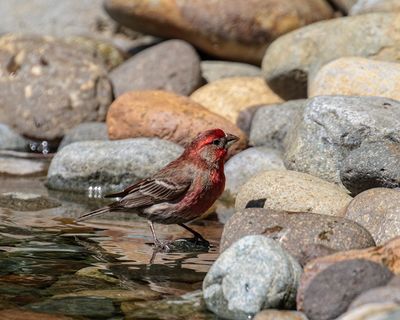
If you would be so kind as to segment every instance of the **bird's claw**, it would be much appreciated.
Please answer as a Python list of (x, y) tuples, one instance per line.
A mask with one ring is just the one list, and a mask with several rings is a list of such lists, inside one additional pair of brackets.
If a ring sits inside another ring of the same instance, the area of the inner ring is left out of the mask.
[(171, 246), (171, 241), (162, 241), (156, 240), (154, 244), (154, 250), (158, 252), (162, 251), (163, 252), (167, 252), (171, 251), (172, 247)]

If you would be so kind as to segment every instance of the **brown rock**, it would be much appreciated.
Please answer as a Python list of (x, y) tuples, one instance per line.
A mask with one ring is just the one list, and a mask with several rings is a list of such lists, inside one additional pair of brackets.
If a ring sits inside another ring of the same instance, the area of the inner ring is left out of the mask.
[(236, 152), (245, 148), (247, 141), (245, 134), (233, 124), (220, 116), (209, 111), (199, 104), (186, 97), (163, 91), (137, 91), (135, 92), (129, 92), (119, 97), (110, 107), (107, 117), (108, 132), (110, 139), (121, 139), (137, 137), (157, 137), (175, 142), (179, 144), (184, 145), (192, 140), (198, 133), (209, 129), (220, 128), (227, 132), (231, 133), (240, 137), (240, 141), (235, 144), (232, 151)]
[(352, 200), (347, 208), (344, 216), (349, 219), (355, 221), (366, 228), (371, 234), (378, 245), (382, 244), (394, 237), (400, 234), (400, 189), (374, 188), (363, 192), (358, 195)]
[(253, 0), (245, 1), (239, 0), (206, 2), (202, 0), (188, 0), (184, 1), (164, 0), (153, 2), (137, 0), (107, 0), (104, 5), (108, 13), (118, 22), (137, 31), (167, 38), (181, 38), (209, 53), (223, 58), (259, 63), (266, 48), (272, 40), (287, 32), (318, 20), (327, 19), (332, 16), (332, 10), (326, 2), (321, 0)]
[(322, 245), (330, 248), (330, 250), (349, 250), (353, 248), (365, 248), (375, 245), (373, 239), (367, 230), (350, 220), (330, 216), (311, 213), (293, 213), (263, 209), (252, 208), (243, 210), (238, 212), (229, 219), (225, 226), (222, 234), (220, 247), (221, 251), (225, 250), (235, 242), (244, 236), (251, 235), (260, 234), (278, 241), (283, 247), (299, 261), (304, 261), (305, 253), (304, 249), (311, 245)]
[(380, 61), (358, 57), (345, 57), (332, 61), (321, 68), (311, 82), (308, 91), (310, 97), (322, 95), (337, 95), (360, 96), (377, 96), (400, 100), (400, 63)]
[(269, 310), (264, 310), (256, 314), (256, 316), (252, 319), (255, 320), (307, 320), (307, 318), (303, 313), (295, 311), (287, 311), (281, 310), (267, 309)]
[(248, 108), (256, 105), (277, 103), (282, 102), (282, 99), (280, 98), (268, 87), (263, 79), (258, 77), (233, 77), (215, 81), (204, 86), (196, 90), (190, 97), (190, 98), (199, 103), (211, 111), (224, 117), (234, 123), (237, 123), (240, 112)]
[(0, 311), (0, 319), (5, 320), (73, 320), (73, 318), (61, 315), (48, 314), (39, 312), (27, 311), (16, 309), (5, 309)]

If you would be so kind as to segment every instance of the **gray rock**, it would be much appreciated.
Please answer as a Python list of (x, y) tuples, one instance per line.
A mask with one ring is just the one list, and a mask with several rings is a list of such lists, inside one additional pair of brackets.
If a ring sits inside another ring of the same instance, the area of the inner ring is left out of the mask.
[(183, 95), (188, 95), (200, 86), (202, 82), (201, 77), (200, 64), (200, 60), (194, 48), (189, 44), (181, 40), (169, 40), (142, 51), (111, 71), (110, 76), (114, 89), (114, 95), (119, 96), (126, 92), (134, 90), (165, 90), (174, 92)]
[(299, 29), (282, 36), (273, 42), (268, 48), (264, 56), (262, 65), (263, 73), (270, 87), (286, 100), (298, 99), (307, 97), (307, 86), (308, 78), (312, 78), (321, 67), (331, 61), (346, 56), (358, 56), (397, 62), (400, 50), (400, 35), (398, 31), (400, 24), (400, 14), (390, 13), (376, 13), (374, 14), (340, 18), (315, 23)]
[(261, 172), (269, 170), (278, 170), (285, 169), (280, 152), (266, 147), (256, 147), (247, 149), (235, 155), (226, 163), (225, 168), (226, 183), (225, 190), (230, 196), (235, 197), (241, 186), (253, 176)]
[(295, 100), (280, 104), (265, 106), (258, 108), (252, 119), (249, 140), (250, 145), (256, 146), (260, 146), (260, 145), (272, 147), (280, 150), (284, 150), (283, 142), (289, 129), (293, 122), (303, 111), (307, 103), (307, 100)]
[(375, 304), (369, 304), (361, 306), (358, 308), (350, 310), (342, 315), (336, 320), (396, 320), (400, 319), (400, 308), (398, 304), (388, 303), (379, 303)]
[(285, 165), (290, 169), (311, 174), (332, 182), (341, 183), (340, 172), (344, 159), (365, 141), (372, 142), (376, 141), (383, 142), (388, 141), (396, 144), (400, 144), (400, 102), (386, 98), (370, 97), (321, 96), (309, 99), (302, 115), (291, 128), (286, 137), (285, 142), (286, 148), (284, 156)]
[(364, 141), (360, 147), (350, 152), (341, 165), (340, 176), (341, 181), (346, 188), (354, 194), (357, 194), (365, 190), (377, 187), (394, 188), (400, 187), (400, 141), (395, 142), (389, 141), (384, 141), (372, 142)]
[(106, 123), (102, 122), (87, 122), (78, 125), (67, 132), (60, 144), (58, 150), (60, 150), (67, 145), (76, 142), (84, 141), (101, 140), (109, 140), (107, 131), (107, 127)]
[(220, 79), (232, 77), (261, 77), (261, 70), (260, 68), (250, 64), (236, 62), (224, 61), (217, 61), (207, 60), (201, 62), (201, 70), (203, 78), (209, 83)]
[(60, 40), (48, 37), (7, 35), (0, 38), (0, 104), (2, 108), (0, 115), (0, 122), (4, 122), (27, 136), (38, 139), (50, 140), (62, 137), (67, 130), (84, 121), (103, 121), (112, 98), (111, 85), (107, 77), (107, 72), (101, 60), (94, 59), (92, 55)]
[(17, 150), (24, 150), (27, 143), (27, 141), (21, 136), (6, 125), (0, 123), (0, 149)]
[(32, 194), (16, 192), (10, 192), (8, 193), (4, 193), (0, 194), (0, 207), (7, 208), (14, 210), (21, 211), (35, 211), (53, 208), (61, 206), (61, 203), (53, 199), (37, 194)]
[(24, 159), (11, 157), (0, 157), (0, 175), (13, 176), (35, 176), (44, 175), (47, 167), (47, 163), (43, 161), (37, 160)]
[(381, 245), (400, 234), (400, 189), (395, 189), (375, 188), (363, 192), (356, 196), (350, 203), (345, 212), (345, 217), (355, 221), (366, 228), (374, 238), (377, 244)]
[(380, 287), (374, 288), (367, 291), (358, 296), (353, 300), (348, 309), (349, 310), (355, 309), (367, 304), (378, 303), (389, 303), (400, 304), (400, 287), (387, 285)]
[(348, 260), (336, 263), (323, 270), (318, 274), (304, 287), (298, 289), (302, 291), (303, 299), (300, 310), (304, 312), (310, 320), (326, 320), (335, 319), (346, 311), (351, 302), (355, 297), (369, 289), (380, 286), (385, 284), (393, 277), (393, 273), (386, 267), (381, 264), (366, 260), (360, 259)]
[(305, 260), (305, 249), (311, 245), (322, 245), (334, 250), (341, 251), (371, 247), (375, 245), (373, 238), (367, 230), (358, 224), (350, 220), (312, 213), (295, 213), (253, 208), (237, 212), (231, 217), (225, 225), (221, 239), (220, 250), (224, 251), (239, 239), (248, 235), (262, 235), (277, 241), (292, 255), (300, 262)]
[(138, 138), (113, 141), (97, 141), (77, 142), (64, 147), (53, 159), (49, 168), (47, 186), (53, 189), (86, 192), (90, 191), (89, 187), (100, 187), (105, 193), (122, 189), (131, 183), (149, 176), (179, 156), (183, 150), (182, 147), (170, 142), (154, 138)]
[(278, 242), (259, 235), (255, 235), (242, 238), (221, 254), (211, 267), (203, 282), (203, 293), (207, 307), (219, 316), (228, 319), (247, 319), (263, 309), (274, 308), (293, 308), (298, 284), (302, 269), (295, 259), (283, 249)]
[(390, 13), (398, 11), (400, 11), (400, 4), (398, 0), (358, 0), (352, 7), (350, 11), (350, 15), (354, 15), (370, 13), (379, 12), (386, 12)]

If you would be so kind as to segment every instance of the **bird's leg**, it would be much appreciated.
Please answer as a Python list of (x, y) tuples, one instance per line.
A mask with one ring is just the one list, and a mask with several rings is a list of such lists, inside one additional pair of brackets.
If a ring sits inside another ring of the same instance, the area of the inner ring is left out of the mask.
[(181, 224), (177, 224), (193, 234), (196, 241), (201, 240), (199, 241), (205, 243), (209, 244), (209, 243), (202, 235), (186, 225), (182, 223)]
[(170, 247), (168, 245), (169, 242), (168, 241), (164, 242), (161, 242), (157, 237), (155, 231), (154, 226), (152, 221), (148, 220), (149, 227), (150, 227), (153, 238), (154, 244), (157, 249), (166, 250), (164, 251), (169, 251), (170, 249)]

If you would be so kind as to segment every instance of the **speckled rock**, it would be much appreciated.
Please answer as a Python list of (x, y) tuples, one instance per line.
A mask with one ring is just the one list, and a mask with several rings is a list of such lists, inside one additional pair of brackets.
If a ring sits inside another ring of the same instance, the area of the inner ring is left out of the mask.
[(234, 153), (245, 148), (247, 144), (247, 139), (244, 133), (228, 120), (216, 114), (209, 111), (199, 104), (186, 97), (180, 96), (173, 93), (162, 91), (139, 91), (127, 93), (118, 98), (110, 107), (107, 117), (108, 132), (110, 139), (122, 139), (134, 137), (157, 137), (169, 140), (182, 145), (189, 143), (198, 133), (209, 129), (220, 128), (239, 137), (240, 141), (234, 144), (231, 151)]
[(356, 309), (348, 311), (338, 318), (336, 320), (395, 320), (400, 319), (400, 308), (398, 304), (388, 303), (379, 303), (375, 304), (370, 304), (364, 305)]
[(183, 149), (176, 144), (158, 139), (141, 138), (116, 141), (96, 141), (78, 142), (68, 145), (55, 155), (52, 161), (48, 173), (47, 187), (54, 189), (82, 192), (88, 192), (89, 187), (102, 187), (102, 191), (105, 193), (122, 189), (131, 183), (149, 176), (157, 171), (176, 158), (182, 153)]
[(17, 150), (24, 150), (27, 143), (27, 141), (21, 136), (6, 125), (0, 123), (0, 149)]
[(276, 210), (299, 212), (308, 212), (339, 216), (344, 214), (344, 210), (352, 198), (347, 194), (345, 190), (333, 184), (310, 175), (298, 172), (285, 170), (275, 171), (266, 171), (252, 178), (242, 186), (237, 195), (235, 206), (236, 210), (241, 210), (247, 207), (261, 207)]
[(400, 189), (375, 188), (363, 192), (356, 196), (350, 203), (345, 213), (345, 217), (355, 221), (364, 226), (368, 230), (374, 238), (377, 244), (380, 245), (394, 237), (400, 234)]
[(369, 13), (380, 12), (386, 12), (390, 13), (400, 11), (400, 5), (399, 1), (395, 0), (358, 0), (351, 9), (350, 12), (351, 15), (365, 14)]
[(226, 178), (225, 191), (231, 196), (235, 197), (241, 186), (253, 176), (267, 170), (280, 170), (285, 169), (280, 152), (266, 147), (256, 147), (254, 148), (250, 148), (243, 151), (232, 157), (225, 165), (225, 174)]
[(33, 138), (50, 140), (62, 137), (67, 130), (84, 121), (100, 121), (104, 119), (112, 97), (111, 85), (107, 77), (107, 72), (101, 60), (94, 59), (92, 55), (60, 40), (48, 37), (7, 35), (0, 38), (0, 104), (3, 110), (0, 114), (0, 121), (9, 125), (19, 132)]
[(345, 57), (332, 61), (321, 68), (310, 82), (308, 92), (309, 97), (324, 95), (368, 96), (377, 96), (400, 100), (400, 63), (380, 61), (358, 57)]
[[(270, 45), (264, 56), (262, 67), (264, 75), (270, 87), (286, 100), (303, 98), (307, 97), (307, 80), (313, 78), (316, 72), (324, 65), (333, 60), (346, 56), (358, 56), (387, 61), (398, 61), (400, 49), (400, 34), (398, 30), (400, 23), (400, 14), (376, 13), (376, 14), (339, 18), (313, 24), (290, 33), (279, 38)], [(365, 30), (369, 30), (368, 34)]]
[(225, 78), (238, 77), (262, 77), (261, 68), (250, 64), (235, 62), (226, 61), (210, 60), (206, 60), (201, 62), (201, 70), (203, 78), (209, 83), (218, 80)]
[(115, 96), (119, 96), (129, 91), (140, 90), (165, 90), (174, 92), (183, 95), (188, 95), (198, 88), (202, 83), (200, 67), (200, 59), (193, 47), (189, 44), (180, 40), (170, 40), (146, 49), (135, 55), (119, 66), (110, 72), (110, 76), (113, 86)]
[(312, 245), (324, 245), (334, 250), (343, 251), (345, 250), (366, 248), (375, 245), (373, 238), (366, 229), (350, 220), (312, 213), (289, 213), (287, 212), (253, 208), (237, 212), (231, 217), (225, 225), (221, 239), (220, 250), (224, 251), (239, 239), (247, 235), (260, 234), (277, 241), (292, 255), (300, 262), (304, 261), (304, 249)]
[(0, 207), (6, 208), (19, 211), (36, 211), (53, 208), (60, 206), (62, 204), (55, 200), (42, 195), (36, 194), (32, 194), (17, 192), (9, 192), (5, 193), (0, 193)]
[(311, 174), (332, 182), (341, 183), (340, 172), (343, 162), (348, 155), (356, 150), (364, 141), (393, 142), (400, 141), (400, 102), (389, 99), (376, 97), (321, 96), (309, 99), (302, 115), (290, 129), (285, 139), (286, 149), (284, 155), (285, 165), (290, 169)]
[(307, 100), (294, 100), (279, 104), (259, 107), (252, 118), (249, 140), (250, 145), (257, 146), (269, 146), (280, 150), (284, 150), (284, 140), (289, 129), (297, 117), (301, 115), (307, 103)]
[(297, 303), (297, 309), (304, 312), (310, 320), (326, 320), (335, 319), (346, 311), (351, 302), (355, 297), (369, 289), (386, 284), (394, 275), (389, 269), (382, 265), (371, 261), (360, 259), (354, 259), (335, 263), (314, 276), (313, 280), (308, 282), (306, 286), (301, 285), (298, 290)]
[(201, 104), (209, 110), (222, 116), (234, 123), (236, 123), (240, 112), (248, 108), (256, 105), (277, 103), (282, 101), (265, 83), (263, 79), (259, 77), (235, 77), (231, 78), (227, 78), (215, 81), (204, 86), (195, 91), (190, 97), (193, 100)]
[(254, 320), (308, 320), (306, 316), (303, 313), (295, 311), (287, 311), (270, 309), (268, 310), (264, 310), (258, 313), (253, 319)]
[(369, 142), (366, 141), (362, 142), (359, 148), (351, 151), (343, 161), (340, 172), (340, 179), (345, 187), (355, 195), (365, 190), (376, 187), (395, 188), (400, 187), (400, 143), (395, 141)]
[(266, 1), (254, 0), (249, 1), (231, 0), (229, 4), (222, 1), (215, 1), (206, 3), (202, 0), (179, 1), (165, 0), (154, 2), (145, 2), (137, 0), (105, 0), (105, 8), (112, 18), (121, 24), (143, 33), (168, 38), (178, 38), (186, 40), (206, 52), (228, 60), (246, 61), (253, 63), (259, 63), (266, 48), (272, 40), (287, 32), (313, 22), (331, 17), (333, 12), (329, 5), (324, 0), (298, 0), (294, 2), (287, 0), (270, 0)]
[(228, 319), (247, 319), (257, 313), (262, 309), (277, 308), (293, 308), (298, 283), (302, 270), (296, 260), (282, 248), (278, 242), (259, 235), (243, 237), (219, 256), (208, 272), (203, 282), (203, 294), (207, 307), (219, 316)]
[(60, 150), (67, 145), (75, 142), (97, 140), (108, 140), (107, 125), (103, 122), (85, 122), (87, 123), (82, 123), (68, 131), (61, 142), (58, 150)]

